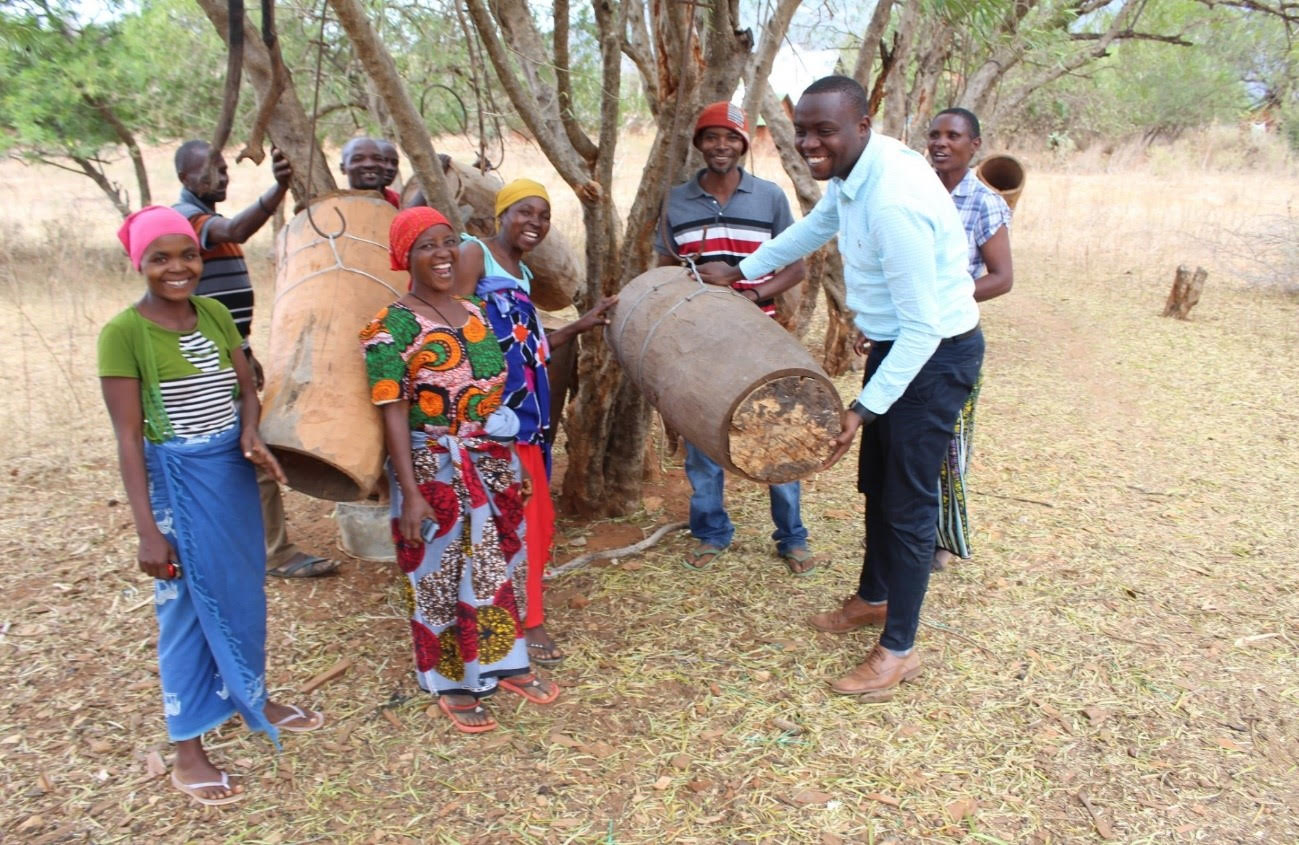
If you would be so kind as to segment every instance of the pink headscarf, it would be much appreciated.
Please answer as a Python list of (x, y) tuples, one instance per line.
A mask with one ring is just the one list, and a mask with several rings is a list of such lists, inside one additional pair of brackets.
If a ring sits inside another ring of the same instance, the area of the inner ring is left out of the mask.
[(127, 253), (134, 268), (140, 272), (143, 255), (150, 245), (160, 237), (173, 234), (184, 235), (198, 245), (197, 238), (193, 227), (187, 219), (173, 208), (157, 205), (151, 205), (134, 212), (125, 219), (117, 234)]
[(392, 270), (409, 270), (409, 256), (411, 248), (422, 233), (436, 225), (451, 225), (445, 216), (429, 206), (413, 206), (398, 213), (390, 225), (390, 265)]

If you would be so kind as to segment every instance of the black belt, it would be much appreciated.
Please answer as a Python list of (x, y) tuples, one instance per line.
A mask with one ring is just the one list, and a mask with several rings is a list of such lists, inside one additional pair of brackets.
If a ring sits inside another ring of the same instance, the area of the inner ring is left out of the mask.
[[(941, 340), (940, 343), (956, 342), (970, 338), (980, 331), (980, 324), (976, 323), (976, 326), (966, 332)], [(892, 344), (894, 340), (884, 341), (880, 341), (870, 340), (871, 345)]]
[(967, 339), (973, 336), (980, 331), (980, 325), (976, 322), (976, 326), (966, 332), (945, 339), (941, 342), (955, 342)]

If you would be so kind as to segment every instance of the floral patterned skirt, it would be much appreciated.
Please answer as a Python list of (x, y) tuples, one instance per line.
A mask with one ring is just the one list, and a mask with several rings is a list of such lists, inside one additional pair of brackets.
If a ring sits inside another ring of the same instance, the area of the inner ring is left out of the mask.
[(408, 577), (414, 596), (411, 624), (417, 677), (422, 688), (430, 692), (481, 697), (494, 693), (498, 678), (529, 673), (529, 661), (521, 621), (526, 614), (524, 591), (515, 592), (515, 583), (525, 584), (527, 565), (518, 460), (511, 446), (486, 438), (460, 438), (445, 434), (436, 437), (412, 431), (412, 453), (416, 482), (436, 517), (436, 529), (430, 542), (407, 542), (398, 531), (403, 495), (390, 471), (392, 525), (398, 565)]
[(982, 383), (981, 372), (959, 415), (948, 451), (940, 470), (939, 482), (940, 504), (937, 528), (937, 546), (965, 559), (971, 558), (970, 529), (967, 508), (967, 477), (972, 452), (975, 410)]

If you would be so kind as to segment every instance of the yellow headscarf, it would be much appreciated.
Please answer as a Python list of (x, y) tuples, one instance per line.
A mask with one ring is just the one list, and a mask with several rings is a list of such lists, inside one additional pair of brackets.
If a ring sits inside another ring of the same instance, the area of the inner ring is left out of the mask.
[(499, 218), (504, 211), (514, 204), (524, 199), (532, 197), (538, 197), (544, 199), (549, 205), (550, 199), (544, 186), (538, 182), (524, 178), (519, 178), (508, 183), (497, 192), (495, 203), (495, 216)]

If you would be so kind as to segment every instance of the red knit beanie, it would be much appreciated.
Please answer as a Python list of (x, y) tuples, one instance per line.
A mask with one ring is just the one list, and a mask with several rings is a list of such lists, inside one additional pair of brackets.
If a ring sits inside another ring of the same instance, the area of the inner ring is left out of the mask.
[(698, 147), (699, 137), (704, 129), (714, 127), (726, 128), (739, 134), (744, 139), (744, 152), (748, 151), (750, 142), (746, 117), (741, 108), (727, 101), (719, 101), (706, 106), (701, 112), (696, 123), (693, 140), (694, 145)]

